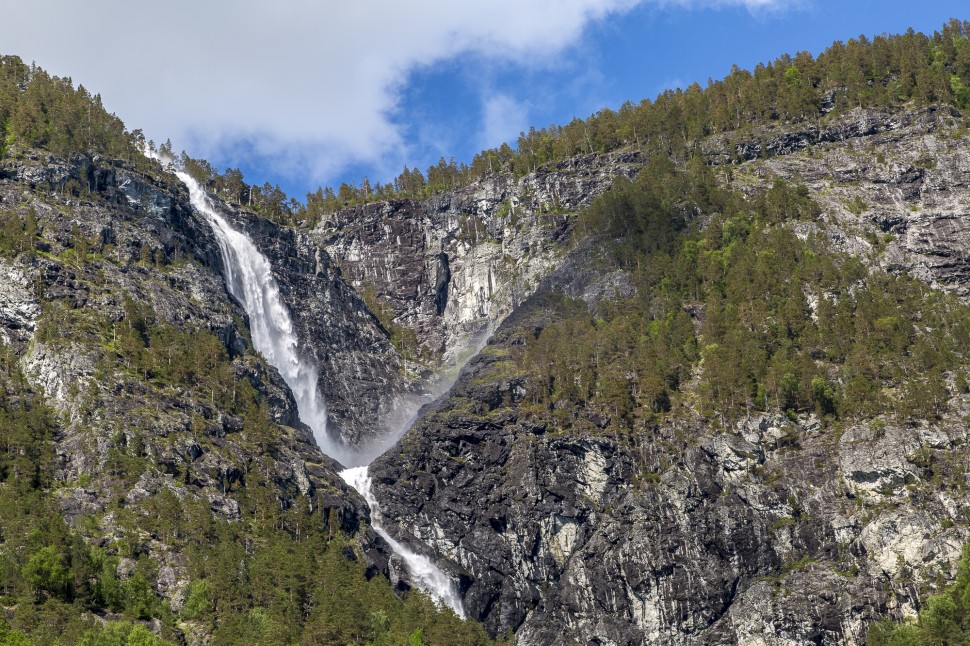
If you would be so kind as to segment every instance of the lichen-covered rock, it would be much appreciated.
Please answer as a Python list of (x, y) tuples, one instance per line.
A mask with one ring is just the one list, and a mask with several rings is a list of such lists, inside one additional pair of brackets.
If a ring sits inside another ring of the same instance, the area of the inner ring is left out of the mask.
[[(911, 581), (931, 581), (959, 557), (960, 546), (970, 535), (960, 521), (968, 503), (954, 503), (943, 486), (926, 481), (920, 464), (943, 459), (954, 465), (969, 458), (962, 440), (932, 445), (925, 438), (965, 434), (956, 417), (924, 430), (887, 426), (875, 442), (869, 428), (849, 429), (840, 437), (811, 417), (753, 416), (724, 431), (699, 420), (658, 428), (629, 442), (593, 433), (580, 437), (516, 412), (514, 386), (506, 376), (492, 376), (490, 355), (516, 335), (504, 327), (482, 357), (472, 361), (448, 398), (419, 422), (397, 448), (373, 463), (374, 491), (399, 540), (419, 540), (456, 566), (466, 609), (498, 635), (513, 629), (519, 644), (575, 643), (765, 644), (864, 643), (868, 623), (890, 612), (912, 612), (916, 591)], [(497, 396), (480, 396), (491, 387)]]
[(16, 342), (23, 343), (30, 339), (36, 324), (36, 320), (40, 313), (40, 306), (32, 291), (32, 286), (27, 273), (24, 269), (0, 260), (0, 344), (11, 345)]
[(825, 226), (819, 231), (830, 238), (834, 249), (852, 252), (889, 271), (910, 273), (931, 285), (965, 296), (970, 295), (970, 271), (966, 251), (970, 242), (968, 223), (967, 190), (970, 185), (970, 155), (965, 134), (960, 130), (961, 115), (951, 108), (944, 107), (892, 114), (859, 109), (829, 128), (832, 132), (841, 131), (844, 135), (817, 138), (805, 152), (782, 147), (751, 163), (731, 167), (732, 181), (742, 185), (750, 180), (765, 182), (776, 176), (805, 184), (824, 208)]

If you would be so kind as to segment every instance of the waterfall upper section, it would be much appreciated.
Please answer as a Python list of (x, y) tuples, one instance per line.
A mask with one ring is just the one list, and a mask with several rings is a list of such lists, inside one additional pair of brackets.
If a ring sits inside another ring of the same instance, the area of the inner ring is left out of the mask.
[[(244, 304), (250, 316), (255, 345), (285, 375), (290, 371), (296, 381), (290, 384), (298, 400), (303, 421), (315, 429), (326, 429), (325, 438), (317, 437), (322, 449), (347, 467), (366, 464), (386, 446), (389, 425), (381, 420), (395, 419), (422, 391), (406, 373), (403, 359), (390, 341), (390, 335), (355, 290), (342, 279), (340, 270), (313, 239), (296, 229), (278, 224), (243, 209), (233, 207), (207, 194), (191, 177), (180, 176), (189, 188), (193, 205), (205, 213), (216, 229), (224, 227), (246, 240), (235, 241), (231, 233), (226, 234), (227, 245), (243, 245), (228, 252), (244, 264), (259, 256), (266, 263), (261, 266), (225, 268), (226, 281), (234, 296)], [(262, 346), (260, 325), (269, 331), (268, 349)], [(317, 421), (311, 411), (320, 411)], [(251, 279), (258, 284), (246, 287)], [(264, 299), (275, 300), (272, 306)]]
[(354, 454), (330, 436), (327, 429), (327, 410), (325, 401), (318, 388), (319, 376), (314, 365), (302, 357), (298, 339), (288, 309), (281, 298), (279, 285), (273, 275), (271, 264), (245, 234), (234, 229), (218, 211), (195, 179), (182, 171), (176, 174), (188, 189), (192, 205), (208, 219), (221, 249), (225, 282), (231, 294), (242, 304), (249, 316), (254, 346), (279, 372), (293, 393), (301, 420), (310, 427), (319, 446), (327, 455), (345, 464), (354, 462)]

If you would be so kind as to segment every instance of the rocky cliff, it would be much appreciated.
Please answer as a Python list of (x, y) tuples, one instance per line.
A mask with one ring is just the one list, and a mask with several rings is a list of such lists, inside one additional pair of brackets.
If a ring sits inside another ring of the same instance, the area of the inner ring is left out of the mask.
[(642, 164), (636, 151), (576, 157), (516, 179), (509, 175), (490, 175), (461, 188), (440, 192), (422, 201), (408, 200), (376, 203), (337, 212), (320, 224), (312, 234), (358, 291), (372, 290), (376, 300), (388, 307), (393, 322), (415, 331), (417, 346), (412, 352), (427, 355), (431, 366), (460, 364), (491, 329), (536, 290), (541, 280), (557, 266), (565, 252), (563, 246), (574, 214), (609, 187), (616, 176), (633, 176)]
[(361, 460), (367, 462), (368, 448), (382, 439), (386, 431), (380, 421), (394, 418), (397, 411), (422, 393), (422, 381), (406, 374), (404, 362), (397, 349), (391, 344), (389, 335), (355, 290), (342, 278), (340, 268), (333, 263), (328, 253), (304, 232), (275, 224), (248, 212), (219, 203), (220, 208), (232, 224), (245, 232), (272, 264), (274, 275), (295, 327), (303, 355), (316, 366), (320, 377), (319, 388), (327, 403), (328, 432), (346, 446), (351, 453), (361, 452)]
[[(705, 415), (685, 414), (629, 435), (593, 418), (584, 433), (558, 427), (555, 410), (537, 420), (515, 352), (553, 321), (558, 291), (582, 298), (594, 309), (600, 300), (631, 289), (622, 272), (606, 275), (590, 268), (587, 255), (568, 257), (533, 297), (515, 311), (463, 373), (455, 387), (406, 434), (399, 445), (372, 465), (375, 493), (386, 515), (400, 519), (393, 531), (404, 541), (417, 537), (459, 570), (466, 607), (496, 634), (515, 631), (517, 643), (672, 644), (863, 644), (872, 619), (912, 614), (925, 596), (947, 580), (968, 536), (966, 395), (956, 388), (941, 419), (904, 423), (878, 418), (834, 427), (813, 414), (752, 413), (725, 427)], [(719, 137), (704, 145), (723, 185), (749, 192), (780, 178), (804, 184), (823, 209), (817, 221), (789, 223), (801, 239), (822, 239), (831, 251), (859, 258), (873, 271), (921, 277), (930, 287), (967, 295), (966, 228), (970, 163), (962, 116), (948, 107), (900, 114), (857, 110), (835, 121), (808, 127), (780, 127)]]
[[(281, 509), (309, 505), (321, 526), (356, 537), (374, 572), (388, 569), (385, 543), (366, 527), (367, 504), (336, 475), (341, 466), (321, 453), (307, 427), (300, 422), (293, 396), (276, 371), (252, 351), (246, 314), (225, 289), (219, 250), (208, 223), (190, 207), (186, 189), (168, 172), (83, 156), (63, 160), (39, 154), (4, 160), (0, 166), (0, 205), (6, 230), (23, 231), (22, 252), (0, 259), (0, 336), (6, 353), (18, 358), (28, 380), (59, 412), (59, 429), (55, 441), (57, 500), (70, 529), (121, 558), (119, 577), (130, 576), (135, 559), (149, 558), (155, 589), (176, 613), (185, 601), (190, 579), (180, 518), (201, 507), (223, 522), (239, 523), (254, 481), (266, 486)], [(327, 369), (353, 356), (361, 383), (372, 383), (373, 352), (379, 352), (387, 338), (325, 257), (300, 256), (295, 241), (278, 264), (290, 290), (293, 299), (313, 295), (311, 306), (292, 310), (320, 316), (300, 329)], [(160, 511), (159, 501), (174, 497), (182, 512)], [(340, 389), (331, 390), (336, 418), (342, 420)], [(181, 529), (161, 531), (157, 519)], [(276, 249), (291, 241), (281, 233)], [(369, 412), (357, 407), (355, 421)]]
[(825, 230), (835, 250), (854, 253), (889, 271), (911, 273), (931, 285), (967, 297), (970, 280), (966, 264), (967, 235), (965, 228), (968, 172), (970, 168), (962, 114), (947, 105), (914, 111), (880, 111), (859, 109), (833, 123), (795, 128), (766, 128), (756, 133), (732, 134), (711, 139), (704, 148), (712, 163), (723, 167), (725, 181), (740, 188), (764, 185), (766, 178), (779, 177), (804, 183), (829, 214)]
[[(842, 424), (810, 412), (752, 411), (728, 423), (689, 406), (657, 424), (622, 430), (606, 416), (557, 404), (539, 415), (517, 356), (556, 319), (563, 292), (593, 311), (638, 293), (633, 274), (606, 264), (601, 242), (575, 231), (575, 214), (620, 177), (635, 176), (643, 164), (636, 152), (580, 157), (517, 179), (499, 175), (419, 201), (384, 202), (338, 212), (311, 232), (282, 227), (222, 204), (219, 209), (269, 257), (304, 351), (318, 367), (333, 426), (347, 445), (373, 449), (435, 392), (433, 371), (459, 365), (496, 330), (445, 397), (426, 409), (402, 441), (371, 465), (375, 493), (397, 539), (438, 557), (459, 582), (466, 610), (496, 635), (514, 632), (518, 643), (862, 644), (873, 619), (907, 616), (948, 579), (962, 545), (970, 538), (967, 470), (969, 397), (949, 373), (949, 400), (940, 418), (905, 422), (883, 415)], [(75, 532), (121, 557), (118, 576), (128, 577), (139, 558), (154, 564), (153, 587), (177, 613), (188, 598), (191, 565), (173, 530), (157, 525), (163, 499), (235, 524), (260, 510), (246, 492), (257, 485), (281, 511), (309, 507), (316, 527), (353, 537), (346, 558), (364, 558), (370, 570), (404, 574), (369, 527), (365, 504), (335, 475), (340, 466), (320, 453), (277, 372), (253, 351), (245, 313), (223, 287), (219, 251), (208, 225), (189, 205), (184, 187), (162, 170), (78, 155), (66, 161), (38, 154), (4, 160), (0, 169), (0, 208), (27, 241), (0, 260), (0, 340), (62, 417), (56, 439), (58, 505)], [(966, 220), (970, 166), (962, 115), (948, 108), (903, 112), (854, 111), (836, 120), (734, 133), (703, 143), (721, 186), (752, 194), (780, 179), (802, 184), (821, 207), (820, 217), (780, 224), (836, 254), (860, 259), (872, 274), (916, 276), (934, 289), (968, 297)], [(209, 629), (188, 622), (179, 628), (182, 639), (203, 643)], [(703, 303), (687, 311), (698, 330), (704, 321)], [(583, 430), (558, 424), (563, 415), (583, 419)], [(699, 227), (717, 214), (692, 213)], [(806, 316), (817, 315), (818, 301), (810, 301)]]

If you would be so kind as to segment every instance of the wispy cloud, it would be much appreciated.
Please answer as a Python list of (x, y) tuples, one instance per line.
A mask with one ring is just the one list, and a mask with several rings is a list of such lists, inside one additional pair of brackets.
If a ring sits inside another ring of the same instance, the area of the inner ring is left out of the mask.
[(715, 9), (734, 8), (742, 8), (754, 13), (775, 12), (801, 9), (806, 7), (810, 0), (654, 0), (654, 4), (663, 8)]
[[(170, 137), (176, 146), (204, 156), (226, 158), (236, 154), (258, 155), (283, 173), (324, 180), (350, 164), (379, 163), (406, 150), (401, 128), (393, 117), (411, 72), (465, 55), (527, 66), (555, 65), (560, 52), (577, 42), (589, 24), (649, 2), (661, 7), (742, 7), (758, 11), (786, 4), (778, 0), (495, 0), (484, 2), (369, 0), (342, 3), (301, 0), (210, 2), (183, 0), (133, 5), (126, 0), (90, 0), (84, 3), (36, 0), (4, 7), (5, 24), (18, 26), (5, 31), (3, 47), (60, 75), (70, 75), (103, 95), (106, 105), (156, 141)], [(500, 94), (485, 102), (482, 135), (485, 142), (514, 136), (525, 124), (525, 106)]]
[(480, 148), (487, 148), (496, 147), (502, 143), (515, 140), (521, 132), (527, 130), (529, 126), (527, 106), (511, 97), (500, 93), (487, 95), (484, 101), (483, 127), (480, 136)]

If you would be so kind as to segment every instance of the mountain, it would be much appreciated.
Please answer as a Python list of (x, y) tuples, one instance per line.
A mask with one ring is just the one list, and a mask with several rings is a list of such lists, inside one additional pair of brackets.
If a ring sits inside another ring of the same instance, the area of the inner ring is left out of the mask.
[[(436, 610), (432, 601), (418, 594), (398, 595), (386, 577), (391, 550), (367, 525), (368, 506), (337, 474), (343, 467), (320, 451), (280, 373), (255, 352), (247, 313), (225, 287), (221, 252), (210, 223), (190, 204), (187, 189), (172, 175), (144, 162), (139, 165), (76, 154), (65, 159), (30, 150), (3, 160), (0, 193), (4, 224), (0, 318), (4, 340), (2, 508), (5, 630), (26, 643), (108, 643), (109, 636), (132, 643), (287, 643), (312, 635), (326, 643), (364, 638), (393, 643), (409, 636), (485, 643), (481, 630)], [(321, 340), (363, 374), (379, 362), (373, 356), (390, 347), (385, 333), (324, 255), (301, 264), (294, 241), (289, 266), (300, 267), (298, 285), (326, 303), (328, 330)], [(392, 366), (393, 354), (371, 378), (376, 382)], [(320, 320), (299, 331), (319, 329)]]
[[(496, 633), (513, 630), (520, 643), (558, 643), (563, 634), (576, 643), (864, 643), (870, 621), (917, 608), (925, 593), (940, 588), (967, 539), (964, 467), (967, 462), (966, 389), (955, 385), (965, 368), (967, 306), (944, 293), (965, 294), (962, 219), (968, 197), (962, 118), (944, 109), (891, 115), (859, 110), (830, 126), (849, 135), (803, 152), (783, 151), (711, 173), (723, 191), (770, 192), (781, 182), (802, 184), (818, 205), (799, 216), (795, 199), (781, 205), (782, 219), (773, 223), (762, 213), (696, 211), (696, 184), (671, 200), (673, 214), (689, 221), (668, 252), (681, 260), (658, 278), (618, 268), (604, 290), (602, 271), (589, 274), (589, 248), (580, 245), (545, 281), (537, 294), (515, 310), (463, 373), (454, 389), (416, 424), (397, 447), (371, 465), (376, 498), (406, 529), (463, 568), (466, 607)], [(704, 374), (717, 369), (719, 379), (737, 380), (735, 412)], [(939, 394), (929, 389), (934, 351), (950, 353)], [(851, 388), (867, 369), (879, 373), (880, 383), (854, 404)], [(674, 360), (685, 364), (667, 372), (668, 390), (658, 398), (652, 374)], [(690, 228), (696, 226), (701, 244), (693, 276), (682, 255), (694, 240)], [(881, 336), (880, 326), (904, 325), (906, 341)], [(752, 326), (752, 339), (739, 339), (733, 326)], [(672, 261), (646, 256), (654, 273)], [(814, 255), (829, 254), (829, 268), (814, 266)], [(605, 381), (619, 361), (619, 386)], [(841, 381), (846, 390), (836, 396), (824, 390)], [(745, 357), (771, 346), (774, 357)], [(789, 129), (764, 136), (802, 137)], [(703, 255), (718, 265), (702, 271)], [(641, 174), (644, 192), (656, 185)], [(626, 205), (641, 199), (632, 187)], [(741, 197), (744, 209), (757, 202)]]
[(960, 643), (964, 641), (970, 508), (967, 492), (970, 318), (966, 230), (970, 25), (953, 21), (932, 37), (914, 33), (835, 45), (817, 58), (800, 54), (719, 81), (521, 137), (518, 147), (486, 151), (468, 167), (408, 177), (383, 191), (288, 208), (195, 160), (155, 151), (82, 89), (8, 56), (0, 60), (0, 276), (0, 429), (1, 638), (12, 643), (422, 643), (765, 644)]

